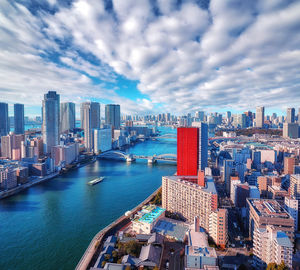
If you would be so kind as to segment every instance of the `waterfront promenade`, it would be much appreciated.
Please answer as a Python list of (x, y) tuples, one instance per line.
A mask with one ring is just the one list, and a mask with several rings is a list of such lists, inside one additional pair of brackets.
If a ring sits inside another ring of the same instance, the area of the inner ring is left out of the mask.
[[(120, 229), (130, 222), (131, 222), (130, 217), (123, 215), (115, 221), (110, 224), (97, 233), (92, 240), (89, 245), (76, 267), (76, 270), (86, 270), (93, 267), (100, 253), (104, 241), (108, 236), (116, 233)], [(142, 202), (129, 212), (131, 212), (130, 216), (135, 214), (137, 211), (141, 210), (142, 207), (147, 204), (154, 198), (161, 188), (160, 187), (155, 191)]]

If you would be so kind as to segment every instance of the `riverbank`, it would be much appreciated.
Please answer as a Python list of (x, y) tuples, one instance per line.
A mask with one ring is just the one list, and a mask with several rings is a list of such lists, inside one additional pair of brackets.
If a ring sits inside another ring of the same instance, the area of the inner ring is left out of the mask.
[(5, 191), (0, 192), (0, 200), (16, 194), (35, 185), (42, 183), (46, 181), (54, 178), (59, 175), (59, 172), (54, 172), (56, 173), (53, 173), (41, 178), (35, 178), (31, 180), (25, 184), (18, 186), (15, 188)]
[(160, 191), (161, 187), (160, 187), (138, 205), (130, 211), (130, 216), (123, 215), (116, 220), (104, 228), (96, 234), (90, 243), (84, 254), (77, 265), (75, 269), (78, 270), (86, 270), (93, 267), (102, 249), (103, 243), (104, 241), (109, 235), (114, 234), (120, 229), (127, 225), (127, 224), (131, 222), (130, 217), (140, 211), (142, 207), (152, 201), (159, 191)]
[(30, 177), (30, 178), (29, 182), (26, 183), (18, 186), (12, 189), (5, 191), (0, 191), (0, 200), (4, 199), (17, 194), (22, 191), (27, 189), (35, 185), (40, 184), (56, 177), (62, 173), (66, 174), (70, 171), (73, 170), (78, 169), (85, 166), (95, 162), (98, 159), (94, 158), (73, 168), (63, 172), (64, 171), (55, 172), (51, 174), (47, 175), (43, 177)]

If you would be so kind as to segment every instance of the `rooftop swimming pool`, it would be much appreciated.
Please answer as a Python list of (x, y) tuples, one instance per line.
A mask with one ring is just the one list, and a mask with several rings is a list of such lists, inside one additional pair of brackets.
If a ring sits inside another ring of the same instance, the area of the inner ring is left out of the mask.
[(150, 224), (160, 216), (165, 210), (166, 209), (159, 207), (154, 208), (151, 212), (150, 212), (143, 215), (139, 220), (141, 222), (149, 223)]

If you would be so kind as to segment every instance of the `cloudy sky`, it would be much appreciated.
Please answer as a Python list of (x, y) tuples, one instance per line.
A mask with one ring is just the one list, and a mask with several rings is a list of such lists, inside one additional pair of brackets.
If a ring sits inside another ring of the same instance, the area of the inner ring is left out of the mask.
[(216, 111), (244, 111), (263, 104), (270, 111), (284, 111), (288, 106), (300, 107), (300, 1), (277, 0), (267, 1), (246, 0), (234, 1), (214, 0), (210, 1), (156, 0), (60, 0), (0, 0), (0, 100), (11, 104), (17, 102), (26, 104), (26, 115), (39, 114), (43, 94), (49, 90), (56, 90), (61, 96), (61, 101), (71, 101), (78, 103), (88, 100), (94, 100), (103, 103), (119, 103), (123, 113), (147, 113), (168, 112), (180, 114), (197, 110)]

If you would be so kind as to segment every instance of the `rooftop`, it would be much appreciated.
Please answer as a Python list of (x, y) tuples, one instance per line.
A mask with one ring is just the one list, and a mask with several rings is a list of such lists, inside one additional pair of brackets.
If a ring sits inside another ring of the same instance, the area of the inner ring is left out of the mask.
[(189, 230), (189, 226), (187, 225), (183, 222), (166, 218), (164, 218), (159, 220), (153, 229), (153, 231), (161, 234), (175, 239), (179, 241), (183, 241), (188, 230)]
[(283, 231), (278, 231), (276, 237), (278, 244), (281, 246), (293, 248), (293, 245), (290, 240), (286, 234), (287, 233), (281, 232)]
[(213, 178), (210, 176), (205, 176), (205, 187), (199, 186), (198, 184), (190, 182), (190, 181), (194, 181), (197, 182), (197, 176), (166, 176), (166, 178), (167, 178), (174, 181), (178, 181), (187, 185), (191, 186), (195, 188), (200, 189), (206, 192), (214, 194), (217, 194), (217, 192)]
[[(157, 206), (153, 208), (152, 207), (150, 211), (146, 213), (140, 218), (139, 219), (140, 222), (142, 222), (150, 224), (158, 218), (161, 214), (165, 212), (166, 209), (159, 207), (158, 208)], [(143, 212), (144, 208), (142, 211)]]
[(287, 219), (292, 217), (286, 212), (286, 211), (276, 200), (262, 199), (247, 199), (254, 209), (259, 216), (264, 217), (278, 218)]

